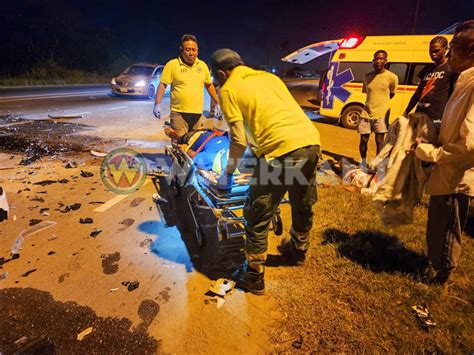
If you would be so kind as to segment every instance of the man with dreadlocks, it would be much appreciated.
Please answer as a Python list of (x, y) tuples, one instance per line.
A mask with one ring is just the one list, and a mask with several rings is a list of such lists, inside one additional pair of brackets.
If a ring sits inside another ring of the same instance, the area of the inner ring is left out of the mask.
[(416, 91), (412, 97), (404, 113), (405, 118), (416, 105), (416, 112), (421, 112), (428, 115), (438, 128), (443, 114), (446, 103), (453, 90), (458, 74), (450, 70), (448, 66), (446, 55), (448, 47), (448, 42), (446, 38), (442, 36), (436, 36), (430, 42), (429, 53), (433, 63), (427, 65), (422, 69), (418, 75), (420, 81)]

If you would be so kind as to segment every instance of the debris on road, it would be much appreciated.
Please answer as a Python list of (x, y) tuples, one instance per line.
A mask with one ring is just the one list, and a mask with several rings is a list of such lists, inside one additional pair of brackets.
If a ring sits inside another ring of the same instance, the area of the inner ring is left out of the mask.
[(106, 152), (95, 150), (91, 150), (90, 153), (92, 156), (97, 157), (106, 157), (108, 154), (108, 152)]
[(102, 230), (97, 228), (95, 229), (90, 233), (90, 237), (93, 237), (94, 238), (98, 236), (102, 231)]
[(79, 203), (75, 203), (73, 204), (68, 206), (64, 206), (64, 205), (57, 209), (56, 210), (62, 213), (67, 213), (71, 211), (75, 211), (81, 208), (81, 204)]
[(35, 219), (31, 219), (29, 222), (29, 226), (33, 226), (38, 224), (43, 220)]
[(8, 219), (9, 206), (8, 203), (5, 190), (0, 185), (0, 222), (2, 222), (4, 220)]
[(49, 255), (47, 256), (53, 255), (57, 252), (54, 251), (50, 251), (50, 253), (49, 251), (47, 255)]
[(22, 277), (27, 277), (32, 273), (37, 271), (36, 267), (35, 269), (32, 269), (22, 274)]
[(219, 309), (224, 305), (225, 301), (225, 299), (218, 296), (215, 296), (204, 300), (204, 303), (207, 304), (212, 304), (210, 303), (216, 304), (217, 309)]
[(102, 201), (92, 201), (88, 203), (91, 205), (100, 205), (106, 203)]
[(15, 241), (15, 242), (11, 250), (12, 259), (16, 257), (13, 257), (18, 254), (17, 258), (19, 258), (19, 253), (25, 238), (50, 227), (56, 225), (56, 222), (50, 221), (43, 221), (27, 229), (22, 231)]
[(79, 223), (82, 224), (91, 224), (93, 223), (93, 219), (88, 217), (86, 218), (80, 218)]
[(39, 197), (35, 196), (34, 198), (30, 199), (30, 201), (35, 202), (43, 203), (45, 202), (44, 198)]
[(119, 290), (119, 288), (112, 288), (111, 287), (110, 292), (114, 292)]
[(75, 168), (77, 167), (77, 163), (73, 161), (72, 162), (68, 162), (64, 167), (66, 169), (70, 169)]
[(80, 175), (81, 176), (86, 178), (89, 177), (93, 177), (94, 175), (93, 173), (81, 170)]
[(4, 280), (5, 279), (8, 277), (8, 272), (2, 272), (4, 273), (0, 274), (0, 281)]
[(129, 282), (127, 286), (127, 290), (130, 292), (138, 288), (139, 286), (139, 281), (132, 281), (134, 282)]
[(14, 342), (15, 345), (18, 345), (23, 343), (27, 341), (28, 338), (25, 336), (23, 336), (21, 337)]
[(92, 327), (88, 327), (77, 335), (77, 339), (78, 341), (82, 341), (85, 337), (93, 332), (94, 328)]
[(85, 116), (83, 115), (52, 115), (48, 114), (48, 117), (54, 119), (73, 119), (82, 118)]
[(423, 330), (428, 331), (430, 327), (431, 328), (436, 327), (437, 324), (432, 317), (429, 312), (426, 306), (427, 305), (415, 305), (411, 307), (413, 311), (413, 312), (417, 318), (420, 326)]
[(49, 213), (45, 211), (47, 211), (50, 209), (48, 208), (41, 208), (40, 211), (39, 211), (41, 215), (45, 216), (49, 216)]
[(236, 283), (234, 281), (222, 278), (219, 278), (209, 289), (209, 291), (213, 293), (222, 297), (223, 297), (234, 288)]

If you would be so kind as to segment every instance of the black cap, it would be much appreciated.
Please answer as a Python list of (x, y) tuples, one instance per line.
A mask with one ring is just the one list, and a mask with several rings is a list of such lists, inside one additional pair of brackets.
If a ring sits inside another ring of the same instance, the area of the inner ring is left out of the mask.
[(226, 70), (230, 70), (240, 65), (245, 65), (239, 54), (235, 51), (227, 48), (222, 48), (224, 49), (219, 49), (214, 52), (211, 57), (211, 68), (214, 69)]

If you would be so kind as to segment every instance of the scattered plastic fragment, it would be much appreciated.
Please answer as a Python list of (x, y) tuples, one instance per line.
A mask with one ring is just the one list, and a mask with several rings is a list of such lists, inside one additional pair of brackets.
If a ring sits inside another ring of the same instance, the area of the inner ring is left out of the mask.
[(90, 234), (90, 236), (94, 238), (98, 236), (102, 231), (102, 230), (97, 228), (93, 230)]
[(67, 206), (62, 206), (58, 209), (55, 209), (62, 213), (67, 213), (71, 211), (75, 211), (81, 208), (81, 204), (77, 203)]
[(32, 273), (37, 271), (36, 267), (35, 269), (32, 269), (22, 274), (22, 277), (27, 277)]
[(106, 152), (95, 150), (91, 150), (90, 153), (92, 156), (99, 157), (105, 157), (109, 154)]
[(93, 327), (89, 327), (87, 328), (77, 335), (77, 339), (78, 341), (82, 341), (85, 337), (93, 332), (94, 328)]
[(420, 327), (424, 330), (429, 330), (429, 328), (436, 327), (437, 324), (432, 317), (429, 312), (426, 306), (424, 305), (413, 305), (412, 308), (413, 312), (416, 316), (418, 320)]
[(127, 288), (129, 292), (130, 292), (138, 288), (139, 286), (139, 281), (134, 281), (129, 283)]
[(77, 167), (77, 163), (75, 162), (69, 162), (65, 165), (65, 169), (70, 169), (75, 168)]
[(43, 221), (21, 232), (20, 234), (17, 238), (11, 250), (12, 258), (14, 257), (12, 256), (19, 254), (19, 252), (21, 248), (25, 238), (50, 227), (56, 225), (56, 222), (50, 221)]
[(49, 255), (47, 256), (53, 255), (57, 252), (54, 251), (50, 251), (50, 253), (49, 251), (47, 255)]
[(48, 239), (48, 241), (51, 241), (57, 239), (57, 236), (54, 234), (52, 234)]
[(110, 292), (114, 292), (119, 290), (119, 288), (112, 288), (111, 287)]
[(216, 281), (209, 289), (209, 291), (215, 294), (223, 297), (230, 291), (234, 288), (236, 283), (234, 281), (222, 278)]
[(88, 217), (86, 218), (80, 218), (79, 223), (82, 224), (91, 224), (93, 223), (93, 219)]
[(21, 337), (14, 342), (15, 345), (18, 345), (23, 343), (27, 341), (28, 337), (27, 339), (27, 336), (23, 336)]
[(8, 272), (2, 272), (4, 273), (0, 274), (0, 281), (4, 280), (5, 279), (8, 277)]
[(89, 177), (93, 177), (94, 175), (93, 173), (89, 172), (88, 172), (81, 170), (80, 174), (81, 176), (86, 178)]

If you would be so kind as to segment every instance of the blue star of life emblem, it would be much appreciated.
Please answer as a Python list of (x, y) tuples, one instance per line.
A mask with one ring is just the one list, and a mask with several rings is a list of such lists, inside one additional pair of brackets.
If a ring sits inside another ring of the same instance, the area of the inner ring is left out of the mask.
[(354, 80), (353, 74), (350, 68), (345, 70), (340, 73), (338, 72), (339, 66), (339, 62), (332, 62), (329, 70), (326, 77), (325, 81), (326, 89), (322, 102), (322, 107), (332, 109), (334, 104), (334, 97), (338, 98), (340, 101), (345, 102), (350, 97), (351, 93), (342, 86)]

